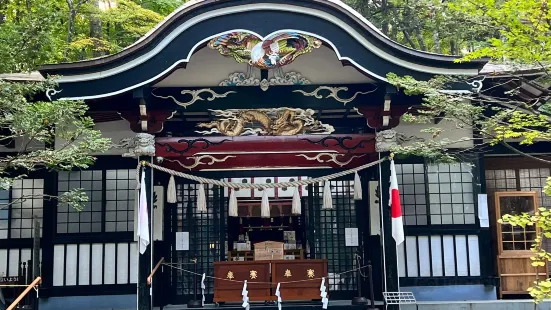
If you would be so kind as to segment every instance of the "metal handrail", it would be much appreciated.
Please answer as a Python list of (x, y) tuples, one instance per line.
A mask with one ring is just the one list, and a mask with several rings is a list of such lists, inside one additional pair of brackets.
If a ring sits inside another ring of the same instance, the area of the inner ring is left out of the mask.
[(163, 257), (162, 257), (150, 274), (147, 279), (147, 285), (150, 286), (151, 284), (152, 279), (154, 275), (163, 262), (164, 262), (165, 258)]
[(41, 277), (37, 277), (32, 283), (28, 285), (26, 289), (16, 298), (6, 310), (13, 310), (22, 299), (27, 295), (30, 290), (34, 288), (41, 283)]

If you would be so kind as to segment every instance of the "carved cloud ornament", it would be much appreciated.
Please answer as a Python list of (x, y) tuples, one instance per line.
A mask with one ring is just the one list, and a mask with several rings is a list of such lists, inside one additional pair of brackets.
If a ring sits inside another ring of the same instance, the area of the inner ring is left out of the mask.
[[(190, 159), (194, 161), (193, 162), (190, 166), (184, 164), (179, 160), (164, 159), (167, 161), (171, 162), (175, 162), (179, 165), (185, 169), (190, 170), (200, 165), (212, 165), (215, 163), (225, 162), (228, 158), (233, 158), (237, 157), (235, 156), (228, 155), (222, 158), (217, 158), (213, 156), (209, 155), (202, 155), (200, 156), (186, 157), (186, 161)], [(207, 160), (203, 162), (202, 159), (207, 159)]]
[[(361, 158), (365, 156), (367, 154), (359, 155), (355, 155), (351, 156), (349, 160), (340, 162), (337, 158), (340, 156), (344, 156), (347, 154), (329, 153), (321, 153), (313, 157), (310, 157), (304, 154), (300, 154), (295, 156), (305, 157), (304, 158), (310, 161), (316, 160), (320, 163), (327, 163), (332, 162), (342, 167), (347, 165), (357, 158)], [(323, 157), (328, 157), (327, 159), (323, 159)]]
[[(180, 106), (186, 108), (191, 105), (197, 101), (204, 100), (213, 101), (219, 98), (225, 98), (232, 93), (237, 93), (234, 91), (229, 91), (222, 94), (219, 94), (209, 88), (193, 90), (182, 90), (181, 93), (183, 95), (191, 95), (191, 100), (183, 102), (178, 100), (173, 96), (163, 96), (157, 95), (152, 92), (152, 96), (163, 99), (170, 99)], [(204, 98), (200, 95), (204, 93), (209, 94)]]
[[(363, 95), (371, 93), (376, 91), (376, 89), (370, 91), (362, 92), (356, 92), (352, 97), (348, 98), (343, 98), (339, 96), (339, 92), (344, 91), (344, 92), (348, 91), (348, 87), (337, 87), (321, 86), (309, 93), (305, 91), (301, 90), (294, 90), (293, 92), (301, 93), (305, 96), (309, 97), (313, 97), (317, 99), (333, 98), (337, 101), (342, 103), (345, 105), (351, 102), (359, 95)], [(330, 92), (325, 96), (319, 93), (325, 90)]]
[(211, 129), (206, 131), (196, 131), (204, 135), (219, 134), (230, 136), (256, 135), (273, 136), (285, 136), (303, 134), (331, 134), (334, 130), (333, 126), (320, 122), (314, 118), (314, 111), (310, 109), (290, 108), (282, 107), (284, 108), (260, 109), (251, 109), (241, 110), (237, 109), (221, 110), (210, 110), (220, 119), (207, 123), (199, 123), (196, 127)]

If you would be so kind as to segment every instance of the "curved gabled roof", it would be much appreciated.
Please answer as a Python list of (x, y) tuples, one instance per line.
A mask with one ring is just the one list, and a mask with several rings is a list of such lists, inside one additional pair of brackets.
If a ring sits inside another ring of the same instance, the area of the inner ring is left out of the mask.
[(278, 0), (196, 0), (188, 2), (175, 11), (137, 42), (116, 54), (84, 61), (43, 66), (39, 71), (44, 75), (61, 75), (59, 82), (64, 94), (57, 97), (85, 99), (104, 97), (119, 94), (144, 85), (148, 85), (169, 73), (179, 65), (188, 61), (193, 53), (210, 39), (221, 34), (233, 31), (242, 31), (251, 33), (263, 38), (282, 31), (295, 31), (314, 36), (333, 48), (340, 60), (348, 62), (364, 73), (378, 80), (385, 81), (386, 74), (393, 72), (400, 75), (411, 75), (420, 79), (427, 79), (437, 74), (476, 75), (487, 60), (479, 60), (466, 63), (456, 63), (457, 57), (424, 52), (408, 48), (391, 40), (358, 13), (340, 1), (336, 0), (296, 0), (292, 1)]

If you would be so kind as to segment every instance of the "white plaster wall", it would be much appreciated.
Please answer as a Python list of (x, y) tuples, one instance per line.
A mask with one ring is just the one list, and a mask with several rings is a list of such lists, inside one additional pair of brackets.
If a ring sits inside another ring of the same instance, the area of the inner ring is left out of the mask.
[[(187, 86), (192, 87), (217, 86), (222, 80), (227, 79), (230, 74), (236, 72), (247, 72), (248, 65), (238, 63), (232, 58), (222, 56), (215, 50), (205, 47), (194, 54), (191, 58), (185, 69), (178, 69), (161, 81), (157, 83), (154, 87), (172, 87)], [(254, 69), (256, 77), (260, 77), (260, 69)]]
[[(442, 130), (441, 134), (433, 139), (438, 141), (444, 139), (448, 139), (452, 141), (457, 141), (465, 137), (472, 138), (472, 129), (469, 128), (465, 129), (457, 128), (455, 123), (447, 121), (443, 121), (438, 124), (429, 124), (407, 123), (401, 120), (400, 124), (395, 129), (397, 132), (405, 134), (407, 136), (413, 136), (423, 138), (426, 140), (433, 140), (432, 135), (428, 133), (422, 133), (421, 130), (431, 127), (441, 128)], [(449, 145), (448, 148), (469, 148), (473, 146), (473, 140), (466, 140), (468, 141), (463, 141)]]
[[(302, 74), (302, 76), (310, 80), (312, 84), (349, 84), (370, 83), (374, 81), (362, 74), (352, 66), (343, 66), (340, 60), (338, 60), (336, 53), (330, 48), (323, 46), (319, 48), (314, 50), (310, 53), (300, 56), (292, 63), (283, 67), (283, 72), (289, 72), (294, 71)], [(269, 78), (273, 77), (273, 72), (269, 71)]]
[[(220, 82), (228, 78), (229, 75), (236, 72), (247, 72), (248, 65), (238, 63), (232, 58), (221, 56), (219, 52), (206, 47), (194, 53), (185, 69), (178, 69), (161, 81), (157, 83), (154, 87), (195, 87), (218, 86)], [(369, 83), (373, 81), (362, 74), (354, 68), (349, 66), (343, 66), (332, 49), (324, 46), (315, 49), (310, 53), (300, 56), (292, 63), (283, 67), (283, 72), (289, 72), (294, 71), (300, 73), (314, 84), (344, 84)], [(256, 78), (260, 78), (260, 69), (252, 68)], [(269, 78), (273, 77), (273, 69), (269, 73)]]
[[(135, 133), (130, 130), (130, 126), (127, 120), (120, 120), (118, 121), (96, 123), (95, 128), (96, 129), (101, 131), (103, 137), (110, 138), (113, 144), (119, 144), (120, 140), (126, 138), (134, 137)], [(109, 150), (105, 152), (93, 154), (94, 155), (121, 155), (127, 152), (127, 149), (113, 147)], [(56, 148), (59, 148), (62, 144), (64, 140), (56, 139)]]

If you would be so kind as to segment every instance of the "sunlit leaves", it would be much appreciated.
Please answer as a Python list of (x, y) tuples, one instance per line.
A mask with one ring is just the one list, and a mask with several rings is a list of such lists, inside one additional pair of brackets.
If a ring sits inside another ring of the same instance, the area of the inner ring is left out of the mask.
[[(56, 170), (69, 170), (75, 168), (85, 169), (94, 163), (95, 159), (92, 154), (104, 152), (111, 146), (110, 140), (102, 137), (100, 132), (94, 129), (94, 124), (92, 119), (86, 115), (87, 107), (83, 102), (66, 100), (58, 101), (32, 101), (28, 99), (35, 97), (44, 92), (46, 88), (56, 86), (50, 81), (39, 83), (9, 82), (0, 80), (0, 126), (6, 130), (0, 135), (0, 139), (10, 138), (20, 142), (17, 146), (17, 151), (0, 158), (0, 188), (5, 189), (10, 187), (14, 179), (12, 172), (24, 173), (41, 169)], [(70, 192), (58, 198), (79, 208), (87, 199), (84, 194), (77, 192)]]

